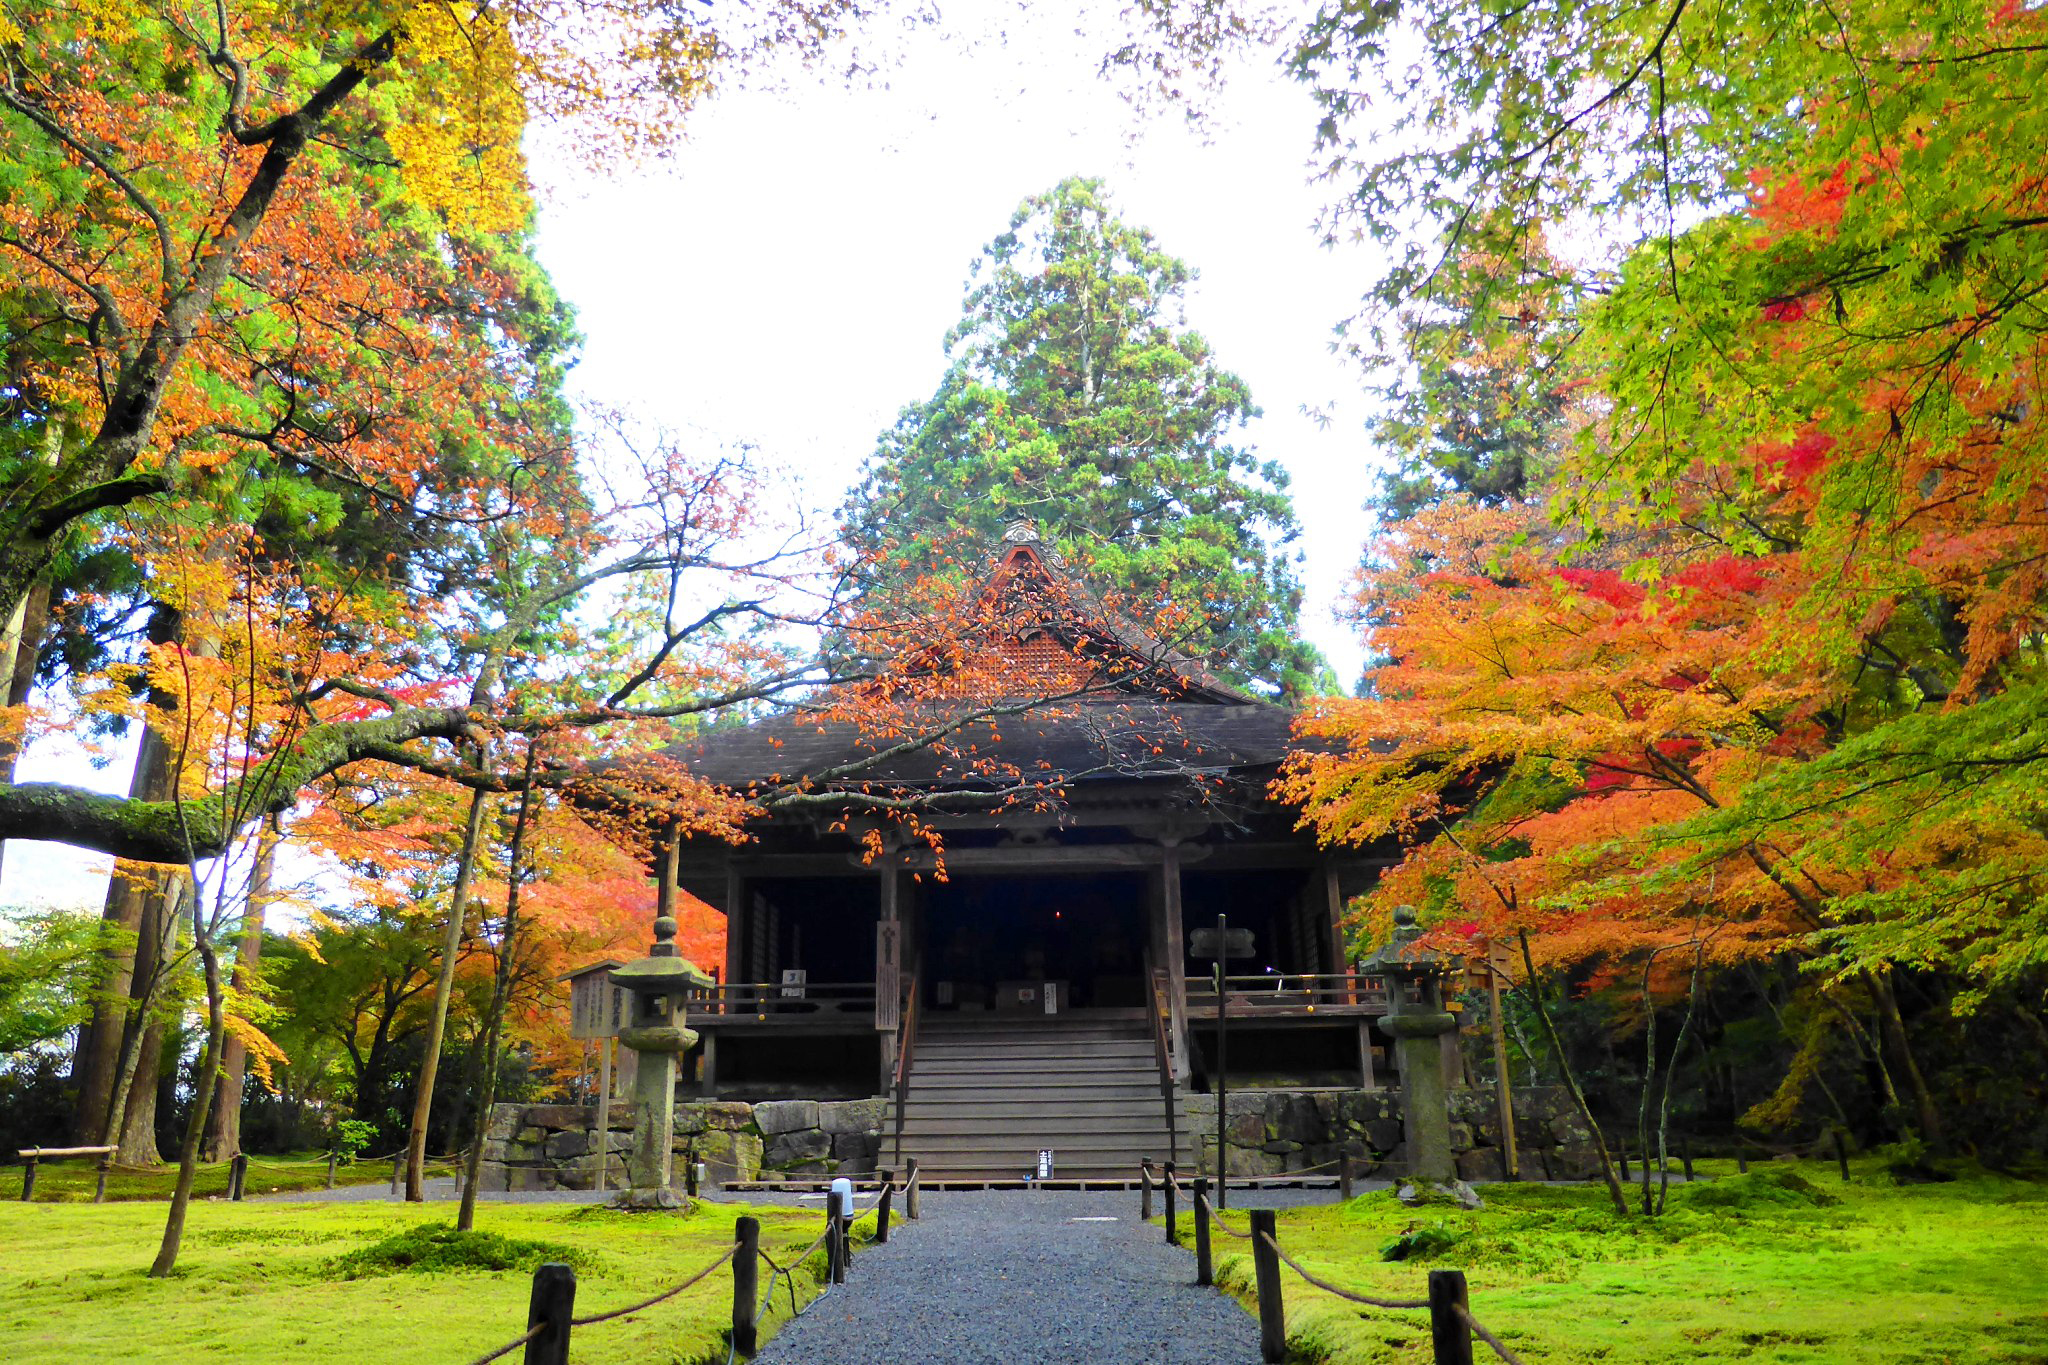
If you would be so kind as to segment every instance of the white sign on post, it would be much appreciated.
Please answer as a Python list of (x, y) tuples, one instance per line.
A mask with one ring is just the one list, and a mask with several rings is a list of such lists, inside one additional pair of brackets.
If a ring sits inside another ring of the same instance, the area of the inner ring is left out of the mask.
[(1038, 1153), (1037, 1170), (1037, 1178), (1042, 1180), (1052, 1178), (1054, 1171), (1054, 1154), (1053, 1149), (1040, 1149)]

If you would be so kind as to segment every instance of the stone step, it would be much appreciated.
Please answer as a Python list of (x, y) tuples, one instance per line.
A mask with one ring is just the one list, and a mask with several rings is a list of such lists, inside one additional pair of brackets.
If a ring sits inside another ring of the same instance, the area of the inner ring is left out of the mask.
[[(1100, 1154), (1131, 1153), (1133, 1162), (1156, 1147), (1162, 1150), (1167, 1146), (1167, 1134), (1162, 1126), (1150, 1132), (1066, 1133), (926, 1133), (914, 1135), (906, 1130), (903, 1143), (905, 1154), (923, 1159), (928, 1152), (934, 1155), (967, 1152), (989, 1147), (1037, 1150), (1046, 1147)], [(886, 1140), (886, 1146), (894, 1147), (892, 1136)]]
[[(1086, 1110), (1112, 1108), (1161, 1112), (1162, 1097), (1158, 1086), (1083, 1086), (1041, 1086), (982, 1087), (938, 1090), (911, 1088), (904, 1102), (904, 1112), (959, 1112), (985, 1106), (1029, 1107), (1042, 1111)], [(887, 1112), (895, 1113), (893, 1104)]]
[(1159, 1073), (1150, 1063), (1135, 1064), (1126, 1059), (1081, 1057), (1065, 1058), (1030, 1058), (1008, 1057), (965, 1058), (917, 1056), (911, 1068), (910, 1081), (914, 1085), (931, 1077), (952, 1077), (1037, 1075), (1053, 1078), (1063, 1076), (1108, 1074), (1157, 1077)]
[[(908, 1150), (940, 1138), (964, 1138), (968, 1140), (1014, 1140), (1038, 1146), (1060, 1146), (1066, 1142), (1093, 1142), (1098, 1138), (1136, 1145), (1156, 1139), (1165, 1143), (1165, 1125), (1156, 1117), (1093, 1117), (1089, 1119), (1033, 1119), (1027, 1115), (997, 1119), (937, 1119), (903, 1126), (903, 1149)], [(890, 1143), (896, 1139), (885, 1134)]]

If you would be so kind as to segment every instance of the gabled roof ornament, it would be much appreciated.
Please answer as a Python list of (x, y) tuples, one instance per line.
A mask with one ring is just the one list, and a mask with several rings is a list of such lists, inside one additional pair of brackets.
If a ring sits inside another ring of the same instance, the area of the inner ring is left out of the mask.
[(1030, 544), (1035, 545), (1041, 543), (1041, 536), (1035, 522), (1029, 519), (1021, 519), (1009, 524), (1002, 537), (1003, 543), (1014, 545)]

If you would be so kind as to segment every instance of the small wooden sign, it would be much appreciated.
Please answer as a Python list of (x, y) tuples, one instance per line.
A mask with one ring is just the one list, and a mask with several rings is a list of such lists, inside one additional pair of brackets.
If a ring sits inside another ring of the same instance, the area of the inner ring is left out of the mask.
[(878, 1031), (894, 1031), (900, 1024), (902, 981), (900, 959), (900, 926), (898, 922), (885, 920), (877, 923), (876, 942), (876, 971), (875, 1026)]
[(595, 1039), (616, 1037), (626, 1020), (629, 1008), (628, 991), (612, 984), (609, 975), (614, 963), (606, 962), (571, 973), (571, 1037), (578, 1039)]
[(1038, 1153), (1037, 1168), (1037, 1178), (1042, 1180), (1052, 1178), (1054, 1173), (1054, 1149), (1040, 1149)]

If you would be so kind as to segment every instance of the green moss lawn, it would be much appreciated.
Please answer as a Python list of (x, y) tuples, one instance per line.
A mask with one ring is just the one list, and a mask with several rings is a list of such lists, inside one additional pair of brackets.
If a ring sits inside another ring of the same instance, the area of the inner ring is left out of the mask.
[[(1582, 1187), (1488, 1186), (1484, 1210), (1409, 1210), (1384, 1193), (1279, 1214), (1279, 1244), (1318, 1276), (1378, 1298), (1425, 1298), (1427, 1269), (1456, 1267), (1467, 1272), (1473, 1314), (1529, 1362), (1825, 1362), (1829, 1365), (2048, 1361), (2048, 1185), (1975, 1174), (1948, 1184), (1897, 1186), (1873, 1166), (1844, 1185), (1831, 1165), (1774, 1163), (1738, 1177), (1731, 1162), (1700, 1165), (1725, 1179), (1673, 1185), (1669, 1212), (1660, 1220), (1616, 1219), (1602, 1190)], [(1298, 1359), (1343, 1365), (1429, 1361), (1427, 1313), (1365, 1310), (1311, 1287), (1282, 1267), (1290, 1344)], [(1218, 1280), (1250, 1303), (1252, 1268), (1242, 1240), (1216, 1238)], [(1383, 1250), (1403, 1238), (1412, 1252), (1403, 1261), (1382, 1260)], [(1242, 1230), (1245, 1216), (1232, 1211), (1225, 1219)]]
[[(161, 1282), (145, 1278), (163, 1226), (163, 1204), (0, 1203), (0, 1359), (12, 1364), (134, 1361), (170, 1365), (180, 1362), (313, 1360), (334, 1365), (462, 1365), (524, 1331), (533, 1264), (567, 1254), (578, 1267), (578, 1316), (630, 1303), (673, 1285), (724, 1251), (738, 1212), (752, 1212), (763, 1220), (762, 1249), (784, 1264), (822, 1230), (819, 1212), (702, 1205), (690, 1215), (626, 1214), (585, 1205), (481, 1205), (476, 1229), (533, 1246), (508, 1248), (520, 1262), (511, 1269), (403, 1270), (343, 1260), (409, 1229), (452, 1222), (453, 1206), (384, 1203), (194, 1202), (177, 1275)], [(579, 1329), (574, 1340), (576, 1358), (644, 1365), (724, 1360), (731, 1307), (729, 1274), (718, 1272), (684, 1294), (633, 1317)], [(824, 1266), (820, 1251), (803, 1273), (798, 1302), (809, 1299)], [(772, 1331), (789, 1309), (787, 1291), (778, 1291), (779, 1307), (763, 1327)]]
[[(247, 1195), (323, 1188), (326, 1180), (326, 1155), (318, 1152), (251, 1157), (246, 1189)], [(34, 1194), (35, 1201), (91, 1201), (97, 1182), (96, 1157), (47, 1159), (39, 1164)], [(169, 1200), (176, 1182), (177, 1166), (173, 1164), (151, 1168), (118, 1168), (109, 1174), (108, 1200)], [(389, 1183), (391, 1167), (389, 1157), (380, 1162), (343, 1164), (336, 1168), (336, 1185)], [(201, 1164), (193, 1187), (197, 1198), (224, 1197), (228, 1187), (229, 1162)], [(19, 1199), (24, 1167), (17, 1161), (0, 1168), (0, 1199)], [(453, 1174), (455, 1163), (428, 1161), (428, 1178)]]

